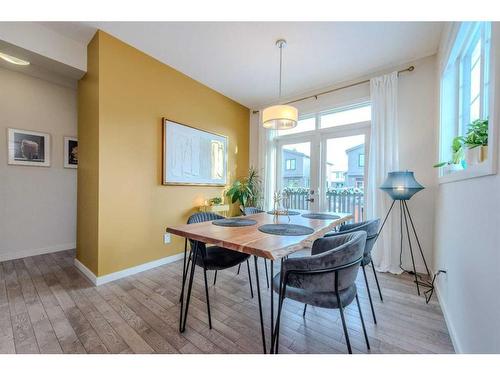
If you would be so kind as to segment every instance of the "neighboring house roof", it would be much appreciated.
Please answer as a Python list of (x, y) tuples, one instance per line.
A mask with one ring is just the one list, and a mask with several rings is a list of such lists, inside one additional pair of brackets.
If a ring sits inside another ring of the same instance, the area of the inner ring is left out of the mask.
[(310, 158), (309, 156), (301, 152), (293, 150), (285, 149), (284, 152), (300, 157)]
[(349, 153), (362, 147), (364, 147), (364, 143), (359, 145), (358, 145), (350, 148), (345, 151), (347, 153)]

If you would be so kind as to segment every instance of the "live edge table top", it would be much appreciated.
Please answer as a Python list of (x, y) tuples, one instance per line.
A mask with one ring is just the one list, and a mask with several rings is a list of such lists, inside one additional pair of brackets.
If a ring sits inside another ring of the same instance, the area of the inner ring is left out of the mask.
[[(274, 216), (265, 212), (246, 216), (257, 221), (256, 225), (239, 227), (226, 227), (213, 225), (211, 221), (167, 227), (167, 232), (183, 237), (241, 252), (269, 259), (276, 260), (302, 249), (311, 247), (314, 240), (321, 237), (343, 223), (352, 219), (352, 214), (342, 213), (323, 212), (326, 214), (339, 216), (339, 218), (325, 220), (304, 218), (302, 214), (309, 213), (313, 211), (295, 210), (301, 215), (279, 216), (276, 222)], [(257, 229), (264, 224), (293, 224), (307, 226), (314, 230), (313, 234), (298, 236), (290, 236), (266, 234)]]

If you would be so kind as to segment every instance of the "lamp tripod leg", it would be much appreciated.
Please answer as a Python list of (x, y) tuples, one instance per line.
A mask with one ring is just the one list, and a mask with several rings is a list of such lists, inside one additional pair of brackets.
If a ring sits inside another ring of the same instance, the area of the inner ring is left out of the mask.
[(406, 231), (407, 234), (409, 247), (412, 263), (414, 274), (415, 281), (418, 295), (421, 296), (420, 291), (418, 278), (416, 270), (414, 257), (413, 252), (410, 235), (408, 224), (408, 221), (406, 212), (404, 208), (404, 204), (401, 200), (401, 210), (402, 210), (405, 223)]
[(405, 209), (409, 218), (412, 230), (416, 240), (425, 268), (430, 281), (428, 282), (422, 282), (421, 280), (421, 284), (430, 288), (424, 292), (426, 299), (426, 303), (429, 303), (434, 291), (434, 284), (437, 274), (433, 276), (431, 274), (427, 264), (417, 232), (413, 221), (411, 215), (409, 208), (406, 202), (404, 202)]
[(376, 242), (379, 236), (382, 231), (387, 220), (392, 210), (395, 203), (394, 199), (390, 207), (390, 208), (387, 213), (382, 224), (379, 231), (378, 232), (374, 242)]
[(422, 257), (428, 276), (431, 277), (431, 275), (425, 258), (423, 252), (422, 247), (419, 240), (416, 229), (411, 216), (409, 208), (405, 200), (403, 203), (405, 208), (415, 237), (417, 242), (418, 247)]

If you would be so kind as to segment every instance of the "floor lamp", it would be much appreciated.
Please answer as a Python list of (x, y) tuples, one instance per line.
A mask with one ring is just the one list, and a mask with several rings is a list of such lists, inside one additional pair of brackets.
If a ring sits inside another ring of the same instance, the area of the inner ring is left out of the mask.
[[(420, 296), (420, 285), (429, 289), (424, 292), (427, 304), (429, 302), (434, 290), (434, 282), (436, 274), (433, 280), (430, 273), (416, 230), (407, 202), (415, 194), (425, 188), (415, 180), (413, 171), (397, 171), (395, 172), (389, 172), (387, 178), (379, 188), (389, 194), (393, 201), (387, 213), (377, 236), (380, 234), (389, 216), (395, 205), (396, 201), (399, 202), (400, 212), (400, 266), (401, 270), (414, 276), (414, 281), (416, 285), (418, 295)], [(431, 281), (424, 280), (417, 274), (415, 266), (415, 255), (413, 251), (411, 231), (415, 239), (428, 276)], [(404, 234), (404, 226), (406, 232), (413, 270), (406, 270), (402, 265), (403, 242)]]

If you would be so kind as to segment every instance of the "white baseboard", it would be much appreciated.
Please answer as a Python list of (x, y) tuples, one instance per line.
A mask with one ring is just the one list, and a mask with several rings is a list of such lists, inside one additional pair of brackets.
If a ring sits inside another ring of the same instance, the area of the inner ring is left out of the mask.
[(74, 262), (74, 264), (76, 268), (82, 272), (92, 283), (93, 284), (97, 286), (97, 276), (89, 269), (82, 263), (77, 259), (75, 257)]
[(63, 244), (51, 246), (35, 249), (30, 249), (14, 251), (0, 251), (0, 261), (5, 261), (23, 258), (33, 256), (45, 254), (55, 252), (73, 249), (77, 248), (76, 247), (76, 243), (66, 243), (68, 244)]
[(76, 268), (80, 270), (93, 284), (97, 286), (129, 276), (163, 265), (168, 264), (174, 262), (183, 258), (184, 255), (181, 251), (181, 253), (149, 262), (143, 264), (119, 271), (109, 274), (97, 277), (95, 274), (79, 261), (76, 258), (74, 262)]
[(436, 279), (434, 286), (437, 298), (445, 319), (446, 324), (454, 349), (456, 354), (463, 354), (462, 346), (459, 342), (453, 323), (452, 323), (446, 303), (442, 297), (441, 299), (441, 294), (439, 290), (439, 283)]

